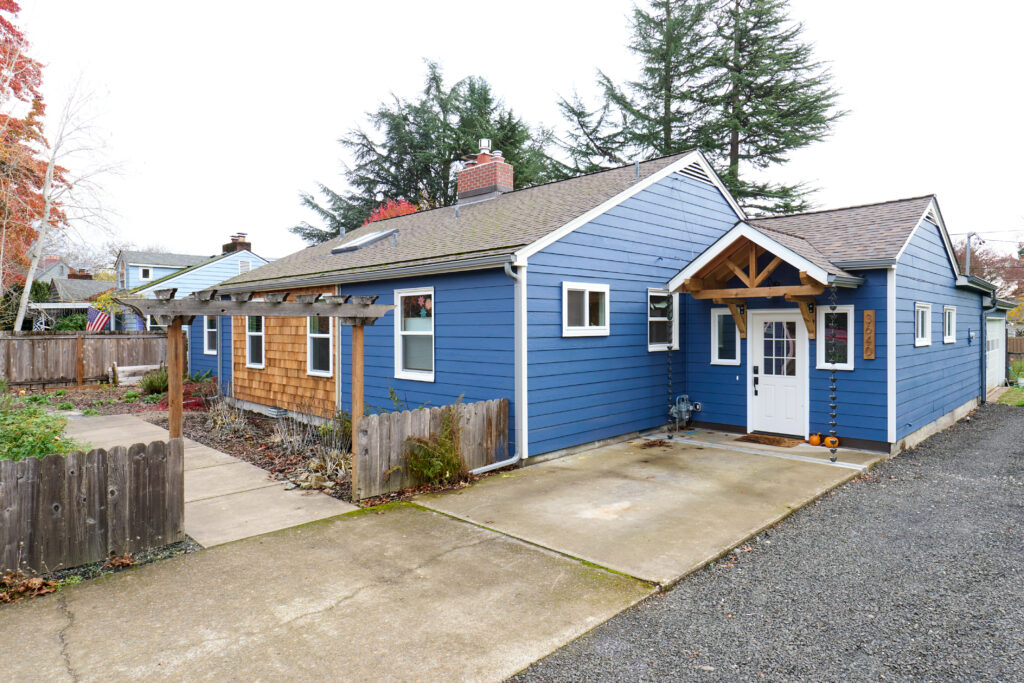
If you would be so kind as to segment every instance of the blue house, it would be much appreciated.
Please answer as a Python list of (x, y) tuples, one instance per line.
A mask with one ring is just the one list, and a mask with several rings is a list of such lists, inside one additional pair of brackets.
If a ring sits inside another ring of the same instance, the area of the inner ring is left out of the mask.
[[(829, 431), (832, 412), (842, 444), (894, 452), (910, 446), (985, 400), (987, 388), (1004, 381), (1005, 304), (996, 299), (994, 285), (961, 273), (934, 196), (772, 218), (747, 217), (699, 151), (693, 151), (512, 192), (512, 167), (482, 142), (481, 152), (458, 175), (459, 204), (377, 222), (220, 284), (218, 292), (275, 292), (372, 295), (397, 309), (365, 332), (366, 405), (389, 406), (393, 394), (408, 406), (509, 398), (517, 457), (554, 456), (576, 447), (666, 425), (670, 405), (682, 394), (703, 405), (693, 418), (710, 428), (800, 436)], [(276, 318), (250, 318), (235, 325), (233, 395), (238, 403), (253, 410), (309, 412), (309, 400), (348, 409), (344, 371), (351, 366), (349, 330), (323, 320), (287, 324)]]
[[(176, 297), (184, 297), (195, 291), (206, 289), (232, 277), (247, 273), (270, 261), (253, 253), (251, 244), (243, 232), (232, 236), (229, 242), (223, 245), (221, 254), (211, 257), (195, 257), (202, 259), (188, 266), (174, 269), (168, 266), (162, 269), (166, 273), (161, 277), (147, 281), (130, 291), (133, 296), (154, 297), (157, 290), (176, 289)], [(188, 365), (190, 372), (209, 372), (219, 380), (222, 390), (229, 386), (231, 374), (231, 355), (230, 351), (231, 317), (201, 316), (184, 328), (189, 348)], [(154, 320), (132, 316), (132, 326), (138, 330), (165, 329)], [(179, 257), (177, 261), (184, 261), (183, 255), (151, 255), (150, 261), (168, 261), (168, 257)]]

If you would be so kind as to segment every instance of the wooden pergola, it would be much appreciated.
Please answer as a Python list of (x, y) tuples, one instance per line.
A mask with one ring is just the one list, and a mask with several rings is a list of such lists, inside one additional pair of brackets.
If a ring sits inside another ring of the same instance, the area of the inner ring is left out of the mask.
[(352, 327), (351, 413), (352, 423), (352, 449), (355, 453), (359, 422), (364, 412), (364, 326), (372, 325), (395, 306), (375, 304), (377, 296), (366, 296), (315, 294), (297, 294), (288, 299), (290, 291), (275, 291), (258, 294), (262, 300), (252, 301), (257, 292), (231, 292), (228, 300), (221, 299), (216, 289), (203, 290), (175, 300), (176, 289), (155, 290), (155, 298), (119, 298), (115, 300), (142, 316), (153, 315), (161, 325), (166, 325), (168, 338), (168, 410), (170, 438), (181, 438), (182, 432), (183, 373), (184, 368), (182, 326), (191, 324), (195, 316), (329, 317), (340, 319), (341, 324)]
[[(758, 265), (759, 260), (768, 250), (745, 237), (740, 237), (683, 283), (680, 290), (688, 293), (695, 299), (711, 299), (714, 303), (728, 307), (742, 338), (746, 338), (746, 319), (745, 315), (746, 299), (762, 297), (766, 298), (781, 297), (798, 305), (810, 339), (815, 339), (815, 296), (824, 292), (826, 285), (814, 279), (806, 272), (799, 272), (800, 285), (765, 285), (769, 277), (784, 261), (777, 255), (761, 269)], [(744, 286), (738, 287), (726, 287), (734, 277)]]

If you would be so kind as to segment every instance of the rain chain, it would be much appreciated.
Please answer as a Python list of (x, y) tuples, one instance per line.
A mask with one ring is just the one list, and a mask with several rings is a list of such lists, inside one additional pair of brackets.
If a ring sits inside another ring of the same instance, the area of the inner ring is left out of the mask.
[(829, 414), (830, 438), (828, 442), (831, 462), (835, 462), (838, 442), (836, 437), (837, 415), (837, 383), (836, 364), (837, 360), (836, 333), (837, 288), (834, 284), (830, 286), (829, 297), (829, 310), (826, 328), (828, 358), (830, 367), (829, 388)]

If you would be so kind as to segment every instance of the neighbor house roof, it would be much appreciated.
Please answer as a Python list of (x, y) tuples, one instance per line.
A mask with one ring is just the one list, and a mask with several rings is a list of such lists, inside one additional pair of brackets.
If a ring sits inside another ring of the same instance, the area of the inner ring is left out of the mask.
[(830, 262), (836, 266), (850, 267), (857, 262), (881, 260), (894, 262), (914, 230), (934, 200), (933, 194), (925, 196), (843, 208), (772, 217), (749, 219), (748, 223), (754, 227), (768, 229), (802, 239), (821, 254), (827, 254)]
[[(247, 254), (263, 262), (268, 260), (256, 255), (247, 249), (237, 251), (225, 252), (208, 258), (200, 262), (176, 272), (170, 273), (155, 280), (146, 282), (132, 289), (127, 293), (136, 293), (141, 291), (153, 289), (156, 286), (180, 277), (198, 269), (237, 254)], [(260, 264), (255, 267), (262, 267)]]
[[(368, 224), (341, 237), (302, 250), (222, 283), (224, 289), (237, 289), (242, 285), (256, 285), (274, 288), (313, 278), (327, 279), (365, 271), (384, 276), (387, 270), (420, 265), (427, 266), (510, 255), (518, 249), (545, 236), (686, 156), (688, 152), (509, 192), (492, 199), (424, 211)], [(372, 232), (397, 229), (396, 235), (351, 252), (331, 254), (333, 248)]]
[(52, 278), (51, 283), (51, 301), (58, 302), (82, 302), (89, 301), (103, 293), (114, 289), (115, 283), (108, 281), (74, 279), (58, 278)]
[(174, 267), (179, 268), (191, 266), (210, 259), (210, 256), (165, 253), (148, 251), (121, 251), (121, 259), (128, 264)]

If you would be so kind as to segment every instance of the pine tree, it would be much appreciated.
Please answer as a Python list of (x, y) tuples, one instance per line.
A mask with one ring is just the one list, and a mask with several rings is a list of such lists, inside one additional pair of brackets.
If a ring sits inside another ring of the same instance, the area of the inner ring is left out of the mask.
[(480, 138), (490, 138), (494, 149), (502, 150), (506, 160), (515, 167), (514, 182), (518, 189), (556, 176), (558, 165), (545, 153), (552, 137), (549, 131), (531, 128), (494, 95), (490, 85), (480, 77), (468, 77), (448, 88), (438, 64), (428, 63), (426, 82), (421, 97), (411, 101), (393, 97), (368, 115), (370, 130), (357, 128), (339, 142), (352, 156), (354, 163), (344, 174), (350, 189), (338, 193), (323, 184), (319, 185), (320, 200), (308, 193), (301, 196), (302, 203), (321, 219), (322, 227), (304, 222), (290, 230), (309, 242), (318, 243), (359, 227), (380, 204), (389, 200), (407, 201), (422, 210), (454, 204), (457, 197), (456, 173), (464, 156), (477, 151)]
[(641, 60), (641, 78), (618, 85), (602, 71), (597, 74), (604, 101), (591, 111), (576, 97), (559, 102), (570, 131), (562, 144), (575, 171), (589, 171), (639, 158), (671, 154), (699, 147), (718, 168), (723, 181), (741, 204), (760, 212), (788, 212), (807, 208), (805, 186), (750, 181), (745, 174), (786, 162), (790, 152), (824, 138), (842, 113), (834, 108), (838, 94), (830, 85), (830, 74), (813, 59), (810, 46), (801, 42), (803, 26), (791, 23), (786, 15), (787, 0), (653, 0), (649, 9), (635, 8), (632, 17), (632, 39), (628, 48)]

